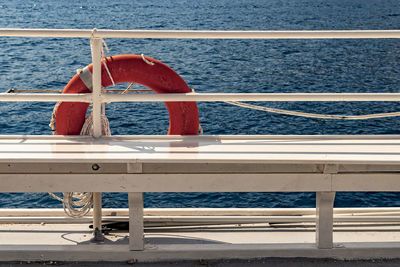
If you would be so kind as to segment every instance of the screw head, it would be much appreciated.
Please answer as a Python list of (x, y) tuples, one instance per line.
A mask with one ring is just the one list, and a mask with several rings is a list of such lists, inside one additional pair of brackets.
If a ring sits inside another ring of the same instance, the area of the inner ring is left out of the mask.
[(92, 166), (92, 170), (96, 171), (100, 169), (100, 166), (97, 164), (93, 164)]

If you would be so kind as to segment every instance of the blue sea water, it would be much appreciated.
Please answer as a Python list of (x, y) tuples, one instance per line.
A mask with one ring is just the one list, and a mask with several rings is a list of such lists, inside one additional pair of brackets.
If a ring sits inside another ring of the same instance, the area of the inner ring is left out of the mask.
[[(144, 54), (166, 63), (182, 76), (186, 82), (198, 92), (264, 92), (398, 92), (400, 87), (400, 40), (392, 39), (362, 40), (232, 40), (106, 39), (111, 55), (122, 54)], [(15, 0), (0, 2), (0, 28), (11, 28), (152, 29), (230, 30), (315, 30), (400, 29), (400, 2), (396, 0), (246, 0), (200, 0), (196, 1), (178, 0), (122, 0), (106, 1)], [(22, 38), (0, 37), (0, 92), (10, 88), (25, 89), (63, 89), (78, 68), (91, 64), (89, 40), (77, 38), (72, 39), (54, 38)], [(400, 134), (400, 127), (397, 117), (359, 121), (336, 121), (286, 116), (245, 109), (222, 103), (204, 103), (198, 103), (201, 124), (206, 134)], [(314, 207), (316, 196), (312, 193), (202, 193), (180, 194), (165, 193), (161, 194), (145, 194), (145, 207)], [(113, 134), (166, 134), (168, 127), (168, 115), (163, 103), (115, 103), (107, 105), (107, 114)], [(53, 105), (48, 103), (4, 103), (0, 104), (0, 134), (51, 134), (48, 125)], [(357, 102), (337, 103), (277, 102), (256, 104), (299, 111), (332, 114), (362, 114), (400, 111), (400, 104), (395, 102)], [(337, 193), (335, 206), (400, 206), (399, 193)], [(0, 194), (0, 207), (60, 207), (60, 203), (45, 193), (31, 194)], [(103, 194), (104, 207), (127, 207), (127, 194)]]

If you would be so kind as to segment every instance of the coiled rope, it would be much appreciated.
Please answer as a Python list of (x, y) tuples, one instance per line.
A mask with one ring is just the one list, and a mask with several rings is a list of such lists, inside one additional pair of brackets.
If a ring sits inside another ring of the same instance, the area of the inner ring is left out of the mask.
[[(93, 192), (63, 192), (61, 197), (58, 196), (51, 192), (48, 193), (53, 197), (63, 203), (63, 207), (65, 212), (68, 216), (76, 218), (85, 216), (90, 210), (93, 204)], [(80, 135), (93, 135), (93, 112), (91, 112), (86, 118), (81, 130)], [(109, 122), (105, 114), (105, 109), (103, 104), (101, 119), (101, 129), (102, 135), (108, 136), (112, 135), (109, 126)], [(55, 134), (54, 128), (54, 124), (52, 126), (53, 134)], [(52, 115), (52, 122), (55, 118), (55, 115)]]
[(48, 192), (51, 196), (57, 200), (58, 200), (63, 203), (63, 207), (65, 212), (68, 216), (76, 218), (81, 217), (87, 214), (90, 210), (93, 203), (93, 193), (89, 192), (63, 192), (63, 197), (59, 197), (55, 194), (51, 192)]
[(281, 109), (266, 107), (259, 106), (241, 102), (233, 101), (225, 101), (225, 103), (241, 107), (268, 112), (272, 113), (303, 117), (312, 118), (324, 119), (345, 120), (361, 120), (378, 118), (393, 117), (400, 116), (400, 112), (383, 113), (379, 113), (362, 115), (331, 115), (323, 114), (309, 113), (293, 111)]

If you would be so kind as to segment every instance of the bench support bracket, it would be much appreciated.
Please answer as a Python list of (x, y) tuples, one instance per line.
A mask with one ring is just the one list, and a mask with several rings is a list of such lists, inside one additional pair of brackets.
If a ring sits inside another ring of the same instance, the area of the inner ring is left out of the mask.
[(333, 209), (335, 196), (335, 192), (317, 192), (316, 195), (316, 244), (318, 248), (323, 249), (331, 249), (333, 246)]
[(129, 246), (130, 250), (144, 250), (144, 233), (143, 202), (143, 193), (128, 193), (129, 205)]

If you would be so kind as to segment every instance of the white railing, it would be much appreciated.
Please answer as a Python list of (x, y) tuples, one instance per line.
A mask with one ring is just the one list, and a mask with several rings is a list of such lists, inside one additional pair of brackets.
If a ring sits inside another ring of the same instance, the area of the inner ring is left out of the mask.
[(115, 102), (138, 101), (142, 102), (163, 101), (400, 101), (400, 94), (396, 93), (313, 93), (286, 93), (258, 94), (233, 94), (211, 93), (161, 94), (154, 95), (150, 94), (126, 95), (101, 94), (101, 38), (174, 38), (207, 39), (301, 39), (376, 38), (400, 38), (400, 30), (353, 30), (331, 31), (199, 31), (177, 30), (105, 30), (95, 29), (91, 30), (85, 29), (0, 29), (0, 36), (9, 37), (55, 37), (78, 38), (90, 38), (93, 64), (93, 92), (89, 94), (16, 94), (4, 93), (0, 94), (0, 101), (40, 101), (49, 102), (60, 101), (93, 102), (93, 117), (94, 137), (101, 137), (101, 125), (100, 120), (101, 104), (105, 102)]
[[(0, 36), (7, 37), (55, 37), (78, 38), (90, 38), (93, 64), (93, 92), (89, 94), (16, 94), (4, 93), (0, 94), (0, 101), (36, 101), (53, 102), (60, 101), (93, 102), (93, 119), (94, 137), (101, 137), (101, 104), (105, 102), (115, 102), (138, 101), (144, 102), (155, 101), (400, 101), (400, 93), (309, 93), (293, 93), (251, 94), (193, 93), (179, 94), (140, 94), (130, 95), (102, 94), (101, 89), (101, 54), (102, 38), (155, 38), (202, 39), (333, 39), (344, 38), (348, 39), (361, 38), (400, 38), (400, 30), (376, 31), (363, 31), (359, 30), (351, 31), (198, 31), (124, 30), (104, 30), (38, 29), (0, 29)], [(98, 228), (101, 224), (101, 193), (94, 193), (94, 225)]]
[[(118, 94), (102, 94), (100, 97), (101, 101), (106, 103), (115, 102), (150, 102), (173, 101), (196, 101), (200, 102), (211, 101), (262, 101), (266, 102), (283, 101), (287, 102), (304, 101), (310, 102), (321, 101), (333, 102), (342, 101), (362, 102), (365, 101), (400, 101), (400, 93), (172, 93), (170, 94), (126, 94), (122, 95)], [(91, 94), (49, 94), (37, 93), (33, 94), (25, 93), (0, 93), (0, 102), (15, 101), (36, 102), (34, 101), (49, 102), (62, 101), (85, 102), (92, 102)]]
[(60, 37), (95, 38), (152, 38), (163, 39), (168, 38), (191, 39), (335, 39), (339, 38), (343, 39), (376, 38), (400, 38), (400, 30), (348, 30), (326, 31), (212, 31), (200, 30), (196, 31), (192, 30), (107, 30), (95, 29), (91, 30), (87, 29), (3, 29), (0, 28), (0, 36), (29, 37)]

